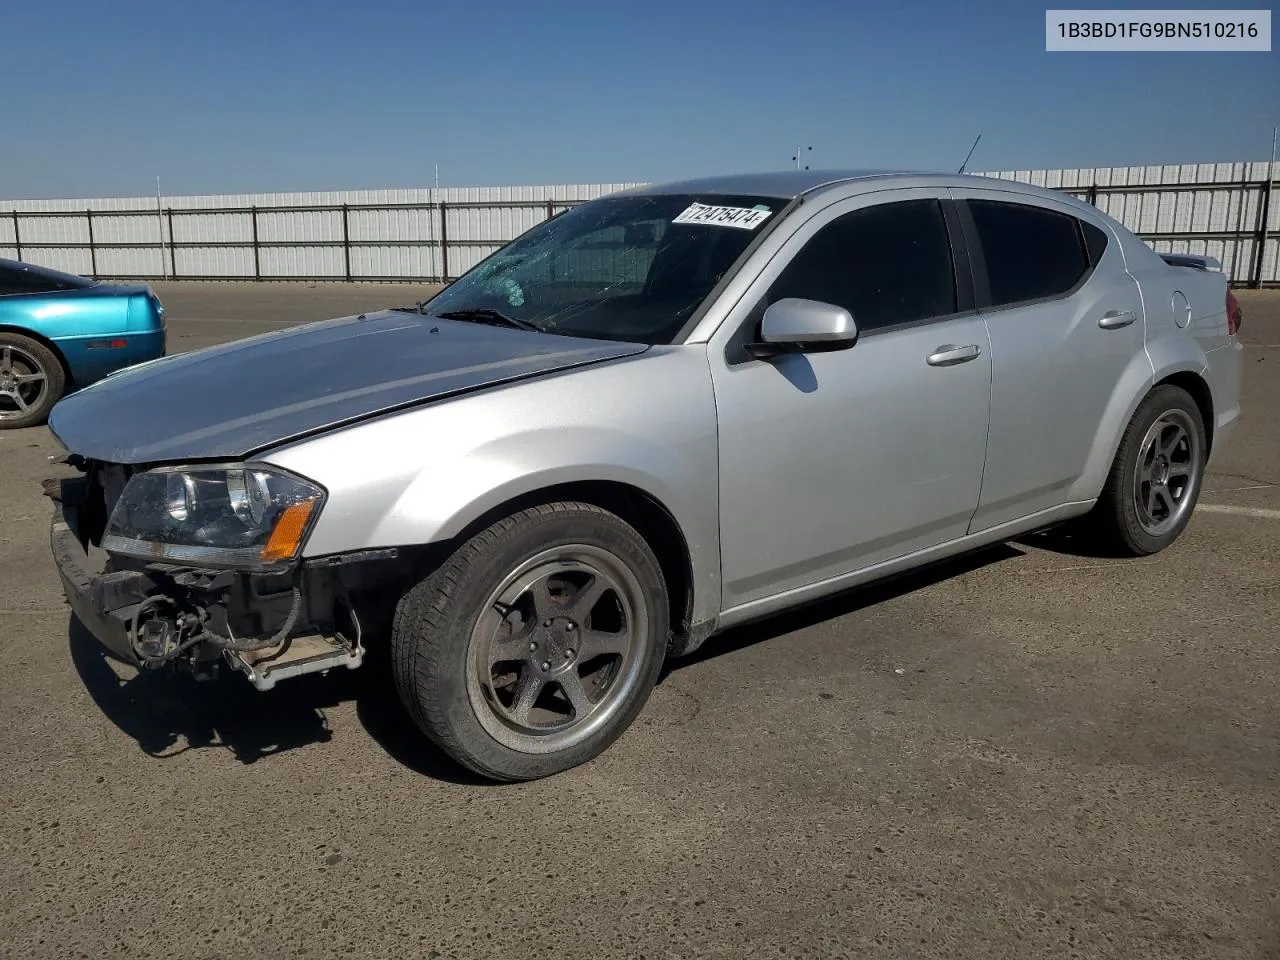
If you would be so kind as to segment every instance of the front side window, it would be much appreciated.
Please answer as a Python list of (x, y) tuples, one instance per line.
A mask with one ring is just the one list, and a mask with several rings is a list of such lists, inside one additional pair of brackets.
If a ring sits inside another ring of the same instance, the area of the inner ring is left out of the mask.
[(786, 201), (770, 197), (672, 194), (608, 197), (582, 204), (536, 227), (497, 252), (432, 299), (424, 308), (430, 316), (466, 318), (500, 315), (517, 325), (557, 334), (658, 344), (669, 343), (756, 237), (785, 207)]
[(976, 227), (983, 254), (993, 306), (1062, 296), (1072, 290), (1090, 268), (1090, 255), (1086, 249), (1079, 221), (1068, 215), (1036, 206), (998, 201), (968, 200), (967, 204)]
[(843, 215), (821, 229), (800, 251), (771, 286), (767, 298), (769, 303), (794, 296), (838, 305), (848, 310), (861, 331), (953, 314), (957, 309), (957, 294), (949, 241), (940, 202), (934, 198), (879, 204)]

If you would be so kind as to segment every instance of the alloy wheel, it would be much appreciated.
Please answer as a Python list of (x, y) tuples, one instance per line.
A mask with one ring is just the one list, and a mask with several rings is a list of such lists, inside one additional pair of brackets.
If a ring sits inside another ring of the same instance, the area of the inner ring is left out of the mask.
[(1146, 533), (1155, 537), (1162, 536), (1181, 522), (1194, 500), (1201, 479), (1202, 463), (1199, 433), (1186, 411), (1175, 409), (1162, 414), (1149, 428), (1140, 444), (1133, 493), (1138, 522)]
[(0, 346), (0, 420), (17, 419), (28, 415), (45, 401), (49, 387), (47, 374), (34, 356), (18, 346), (5, 344)]
[(546, 753), (565, 749), (583, 741), (608, 721), (640, 679), (648, 619), (643, 593), (637, 578), (618, 557), (598, 546), (582, 544), (546, 550), (518, 565), (491, 594), (476, 621), (469, 643), (468, 694), (478, 719), (487, 732), (506, 747), (528, 753)]

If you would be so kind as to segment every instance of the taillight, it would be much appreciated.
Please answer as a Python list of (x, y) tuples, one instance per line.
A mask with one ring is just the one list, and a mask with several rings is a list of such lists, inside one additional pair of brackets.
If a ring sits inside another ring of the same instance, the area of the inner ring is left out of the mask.
[(1228, 333), (1232, 336), (1236, 335), (1242, 323), (1242, 311), (1238, 300), (1229, 286), (1226, 293), (1226, 310), (1228, 326)]

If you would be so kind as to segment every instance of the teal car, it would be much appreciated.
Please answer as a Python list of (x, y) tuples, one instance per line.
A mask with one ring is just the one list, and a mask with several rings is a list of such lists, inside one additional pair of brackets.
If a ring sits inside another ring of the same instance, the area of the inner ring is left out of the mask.
[(164, 356), (166, 347), (166, 324), (164, 307), (149, 286), (107, 283), (13, 260), (0, 259), (0, 429), (32, 426), (44, 423), (52, 407), (67, 393), (90, 384), (123, 368)]

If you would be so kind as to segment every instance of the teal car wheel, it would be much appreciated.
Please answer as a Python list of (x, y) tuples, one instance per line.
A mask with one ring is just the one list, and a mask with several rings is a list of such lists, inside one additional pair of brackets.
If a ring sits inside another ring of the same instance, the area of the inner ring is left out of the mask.
[(35, 340), (15, 334), (0, 332), (0, 428), (17, 428), (34, 426), (45, 422), (51, 409), (65, 391), (65, 375), (60, 361), (47, 347)]

